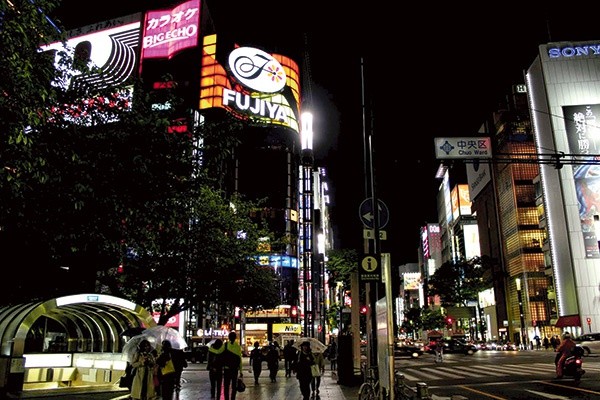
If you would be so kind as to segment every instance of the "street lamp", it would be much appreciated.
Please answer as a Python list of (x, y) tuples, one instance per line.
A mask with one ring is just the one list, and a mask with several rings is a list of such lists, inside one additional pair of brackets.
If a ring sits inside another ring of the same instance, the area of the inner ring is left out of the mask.
[(314, 165), (313, 142), (313, 117), (311, 113), (305, 112), (301, 117), (302, 176), (301, 175), (302, 195), (303, 262), (303, 286), (304, 308), (304, 336), (309, 337), (314, 337), (313, 323), (312, 269), (312, 248), (313, 226), (313, 169)]
[(527, 340), (525, 332), (525, 324), (524, 311), (522, 299), (521, 282), (521, 278), (516, 278), (516, 284), (518, 300), (520, 319), (520, 332), (523, 349), (527, 349)]

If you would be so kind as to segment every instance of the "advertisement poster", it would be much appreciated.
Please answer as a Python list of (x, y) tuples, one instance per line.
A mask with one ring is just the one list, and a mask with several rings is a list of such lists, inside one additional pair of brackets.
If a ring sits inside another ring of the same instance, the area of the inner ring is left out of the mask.
[[(595, 231), (594, 216), (600, 214), (600, 165), (591, 164), (573, 165), (574, 180), (579, 208), (579, 214), (585, 248), (586, 258), (600, 258), (597, 235)], [(565, 125), (571, 155), (589, 155), (590, 160), (596, 160), (600, 151), (600, 119), (600, 104), (587, 105), (563, 106)]]

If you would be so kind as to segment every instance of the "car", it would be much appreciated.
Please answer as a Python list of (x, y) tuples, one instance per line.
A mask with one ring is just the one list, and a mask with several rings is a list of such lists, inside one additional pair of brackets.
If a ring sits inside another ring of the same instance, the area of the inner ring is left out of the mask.
[(198, 344), (194, 343), (194, 346), (190, 348), (190, 347), (186, 348), (184, 352), (185, 353), (185, 357), (188, 362), (195, 363), (200, 362), (198, 363), (203, 363), (207, 360), (208, 356), (208, 345)]
[(585, 355), (589, 356), (591, 354), (600, 354), (600, 333), (588, 333), (579, 336), (573, 339), (576, 343), (582, 347)]
[[(444, 353), (455, 353), (459, 354), (472, 355), (479, 350), (476, 345), (468, 343), (460, 339), (456, 339), (443, 339), (444, 347)], [(428, 353), (434, 353), (435, 346), (431, 344), (428, 347)]]
[(517, 345), (515, 343), (511, 342), (507, 342), (503, 344), (502, 344), (499, 350), (508, 351), (518, 351), (519, 349)]
[(397, 357), (408, 356), (413, 358), (417, 358), (423, 354), (423, 348), (420, 346), (418, 344), (406, 341), (397, 341), (394, 350), (394, 356)]

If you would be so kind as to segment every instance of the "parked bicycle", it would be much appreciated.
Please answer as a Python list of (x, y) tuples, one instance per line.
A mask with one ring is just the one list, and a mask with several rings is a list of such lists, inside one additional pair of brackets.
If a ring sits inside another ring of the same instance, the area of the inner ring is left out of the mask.
[[(366, 380), (361, 385), (358, 394), (358, 400), (388, 400), (390, 397), (385, 388), (381, 387), (378, 375), (378, 370), (376, 366), (368, 367), (364, 361), (360, 366)], [(423, 383), (418, 384), (417, 388), (413, 388), (406, 383), (405, 376), (397, 369), (394, 374), (394, 400), (431, 400), (428, 392), (427, 385)]]
[(367, 367), (366, 362), (361, 362), (361, 370), (363, 371), (364, 381), (361, 385), (359, 389), (358, 396), (358, 400), (382, 400), (387, 399), (387, 394), (384, 387), (383, 389), (380, 385), (378, 374), (378, 370), (377, 366), (373, 366)]

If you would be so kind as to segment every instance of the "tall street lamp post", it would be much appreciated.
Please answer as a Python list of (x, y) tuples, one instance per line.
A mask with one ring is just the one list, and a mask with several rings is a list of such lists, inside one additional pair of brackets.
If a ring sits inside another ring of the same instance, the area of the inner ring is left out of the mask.
[(302, 126), (301, 133), (302, 163), (302, 199), (303, 259), (302, 269), (303, 277), (304, 317), (304, 336), (309, 337), (314, 337), (314, 322), (313, 314), (312, 271), (313, 209), (313, 169), (314, 165), (313, 142), (313, 131), (312, 129), (313, 117), (311, 113), (306, 112), (301, 115), (301, 122)]

